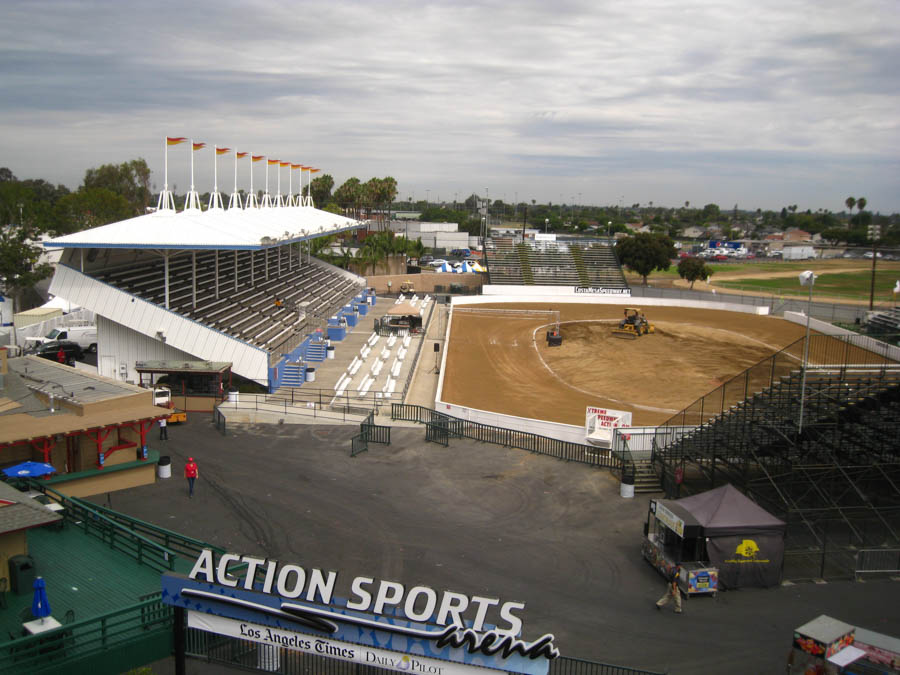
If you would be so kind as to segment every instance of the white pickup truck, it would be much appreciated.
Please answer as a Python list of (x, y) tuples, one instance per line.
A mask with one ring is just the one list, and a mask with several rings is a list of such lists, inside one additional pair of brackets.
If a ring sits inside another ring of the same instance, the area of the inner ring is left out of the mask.
[(57, 340), (65, 340), (77, 343), (85, 352), (96, 352), (97, 346), (97, 329), (95, 325), (74, 325), (72, 326), (60, 326), (51, 330), (46, 336), (40, 337), (25, 337), (26, 342), (33, 342), (42, 343)]

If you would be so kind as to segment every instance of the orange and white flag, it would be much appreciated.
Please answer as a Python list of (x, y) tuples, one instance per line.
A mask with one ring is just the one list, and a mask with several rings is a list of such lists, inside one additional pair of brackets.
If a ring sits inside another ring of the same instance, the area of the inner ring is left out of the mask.
[(175, 145), (183, 143), (189, 140), (185, 137), (168, 137), (167, 135), (166, 140), (167, 145)]

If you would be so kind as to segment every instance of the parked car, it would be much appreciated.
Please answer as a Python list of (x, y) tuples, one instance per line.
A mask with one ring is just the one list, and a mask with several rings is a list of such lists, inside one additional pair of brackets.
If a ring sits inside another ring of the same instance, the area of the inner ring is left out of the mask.
[(95, 352), (97, 347), (97, 329), (95, 325), (78, 325), (76, 326), (62, 326), (52, 329), (46, 336), (40, 337), (26, 337), (26, 342), (35, 342), (68, 341), (77, 343), (84, 351)]
[(711, 258), (715, 261), (720, 262), (724, 262), (729, 260), (729, 256), (728, 256), (724, 254), (716, 254)]
[(435, 259), (429, 264), (433, 267), (437, 268), (448, 262), (447, 260), (443, 259)]
[(53, 361), (59, 362), (59, 353), (61, 349), (64, 353), (65, 357), (65, 362), (70, 365), (75, 361), (83, 358), (84, 354), (83, 350), (77, 343), (69, 341), (51, 341), (38, 344), (32, 353), (38, 357)]
[(419, 264), (424, 266), (430, 264), (434, 259), (432, 255), (426, 254), (427, 255), (422, 255), (419, 259)]
[(468, 248), (463, 248), (459, 249), (451, 249), (451, 255), (453, 256), (465, 258), (471, 256), (471, 250)]

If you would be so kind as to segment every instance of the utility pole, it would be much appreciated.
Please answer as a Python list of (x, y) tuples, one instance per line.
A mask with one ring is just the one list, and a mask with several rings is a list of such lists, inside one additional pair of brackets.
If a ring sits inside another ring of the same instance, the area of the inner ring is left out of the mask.
[(874, 294), (876, 270), (877, 250), (877, 240), (879, 239), (881, 231), (881, 226), (873, 224), (868, 226), (868, 233), (872, 243), (872, 264), (870, 290), (869, 310), (872, 311), (874, 307)]

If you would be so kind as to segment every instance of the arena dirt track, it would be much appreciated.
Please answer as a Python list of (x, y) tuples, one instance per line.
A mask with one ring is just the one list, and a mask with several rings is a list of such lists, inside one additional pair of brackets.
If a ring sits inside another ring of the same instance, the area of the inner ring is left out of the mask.
[(454, 312), (443, 389), (444, 402), (507, 414), (583, 426), (586, 405), (594, 405), (633, 412), (633, 425), (657, 425), (730, 378), (803, 336), (805, 327), (776, 318), (741, 313), (682, 308), (644, 308), (648, 320), (655, 325), (656, 333), (632, 341), (612, 337), (611, 330), (623, 316), (622, 305), (536, 304), (491, 304), (479, 308), (560, 310), (563, 346), (548, 348), (545, 337), (547, 318), (509, 319), (494, 316)]

